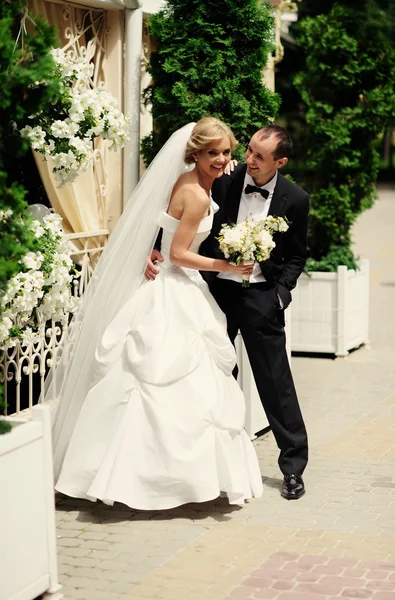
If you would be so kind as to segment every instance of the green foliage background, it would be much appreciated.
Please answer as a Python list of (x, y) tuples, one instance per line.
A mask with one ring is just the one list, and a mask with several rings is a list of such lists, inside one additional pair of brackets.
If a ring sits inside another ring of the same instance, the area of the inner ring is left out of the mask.
[(143, 140), (142, 152), (146, 165), (150, 162), (171, 134), (180, 127), (191, 121), (196, 121), (205, 116), (215, 116), (226, 122), (233, 130), (240, 144), (238, 156), (243, 156), (243, 148), (252, 133), (276, 116), (280, 99), (262, 84), (262, 71), (272, 50), (273, 6), (265, 0), (168, 0), (164, 9), (150, 18), (149, 25), (151, 33), (157, 41), (157, 51), (152, 54), (149, 69), (154, 83), (145, 93), (145, 102), (151, 102), (154, 121), (154, 133)]
[[(0, 211), (13, 210), (13, 219), (0, 222), (0, 298), (9, 279), (22, 269), (19, 261), (25, 253), (34, 248), (34, 239), (28, 227), (29, 218), (25, 211), (26, 207), (25, 198), (26, 191), (20, 183), (13, 179), (15, 164), (28, 149), (28, 144), (23, 141), (15, 129), (30, 115), (45, 107), (58, 91), (58, 80), (49, 77), (54, 67), (49, 51), (56, 43), (55, 31), (45, 22), (34, 16), (34, 23), (27, 21), (29, 34), (24, 36), (16, 43), (25, 3), (18, 1), (9, 2), (2, 0), (0, 4)], [(0, 420), (0, 434), (7, 429), (8, 424)], [(29, 87), (41, 80), (43, 85)], [(0, 403), (3, 398), (0, 391)]]
[[(388, 14), (376, 0), (344, 1), (323, 0), (319, 2), (302, 0), (297, 38), (300, 72), (292, 79), (299, 96), (295, 103), (299, 112), (299, 123), (294, 124), (299, 155), (293, 174), (297, 181), (311, 193), (308, 270), (334, 271), (340, 263), (355, 269), (356, 263), (352, 249), (350, 232), (352, 225), (360, 213), (371, 206), (375, 199), (375, 187), (379, 166), (378, 139), (395, 119), (395, 52), (391, 36), (391, 20)], [(285, 108), (285, 114), (290, 108), (289, 104)]]

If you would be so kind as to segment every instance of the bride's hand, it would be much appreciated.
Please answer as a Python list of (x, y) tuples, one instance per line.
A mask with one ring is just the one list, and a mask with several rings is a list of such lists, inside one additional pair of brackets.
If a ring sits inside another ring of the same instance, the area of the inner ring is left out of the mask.
[(246, 275), (250, 276), (251, 275), (253, 270), (254, 264), (246, 264), (242, 261), (237, 265), (235, 265), (229, 262), (225, 261), (226, 265), (225, 266), (225, 272), (226, 272), (241, 276)]
[(161, 253), (157, 250), (153, 248), (151, 256), (147, 257), (147, 265), (145, 270), (144, 275), (147, 280), (155, 280), (155, 279), (159, 272), (159, 269), (155, 266), (154, 261), (163, 262), (163, 257)]

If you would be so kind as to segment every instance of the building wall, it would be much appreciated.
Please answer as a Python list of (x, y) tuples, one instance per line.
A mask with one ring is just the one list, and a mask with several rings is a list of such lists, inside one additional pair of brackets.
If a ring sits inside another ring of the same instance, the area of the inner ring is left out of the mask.
[(165, 0), (142, 0), (142, 7), (145, 14), (151, 14), (157, 12), (163, 8), (165, 4)]

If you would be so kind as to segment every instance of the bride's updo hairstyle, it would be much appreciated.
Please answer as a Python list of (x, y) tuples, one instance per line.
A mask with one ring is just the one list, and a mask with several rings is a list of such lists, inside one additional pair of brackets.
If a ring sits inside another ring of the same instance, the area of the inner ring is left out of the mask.
[(213, 141), (220, 140), (226, 136), (230, 139), (230, 149), (233, 151), (236, 147), (238, 143), (232, 131), (225, 123), (214, 117), (207, 117), (198, 121), (194, 127), (186, 146), (185, 157), (185, 162), (188, 166), (196, 161), (192, 155), (207, 148)]

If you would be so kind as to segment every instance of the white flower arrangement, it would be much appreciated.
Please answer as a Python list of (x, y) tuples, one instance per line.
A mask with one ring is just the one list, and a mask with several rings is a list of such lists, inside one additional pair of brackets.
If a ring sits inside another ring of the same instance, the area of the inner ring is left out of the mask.
[[(237, 225), (223, 225), (219, 234), (218, 239), (220, 248), (226, 258), (235, 264), (239, 264), (242, 260), (245, 264), (253, 264), (255, 261), (260, 262), (267, 260), (276, 244), (273, 239), (273, 234), (276, 232), (282, 233), (287, 231), (289, 227), (288, 223), (284, 218), (280, 217), (269, 216), (259, 221), (250, 223), (247, 218), (244, 222)], [(249, 287), (249, 276), (243, 276), (242, 283), (243, 287)]]
[(46, 321), (51, 318), (60, 323), (66, 323), (70, 312), (74, 311), (77, 306), (76, 300), (71, 293), (72, 269), (73, 263), (70, 257), (70, 247), (68, 242), (64, 240), (60, 216), (52, 213), (44, 217), (42, 221), (32, 220), (31, 229), (36, 239), (36, 251), (27, 253), (21, 260), (21, 271), (9, 280), (4, 293), (0, 299), (0, 346), (5, 348), (15, 346), (18, 341), (23, 345), (38, 341), (44, 330)]
[(8, 220), (12, 215), (12, 211), (11, 209), (5, 210), (7, 211), (0, 210), (0, 222)]
[(102, 87), (87, 89), (86, 83), (93, 75), (93, 65), (83, 58), (74, 58), (59, 48), (51, 51), (56, 67), (54, 76), (60, 77), (60, 86), (58, 98), (47, 110), (31, 116), (32, 125), (27, 125), (20, 130), (21, 135), (28, 140), (34, 150), (52, 158), (54, 162), (53, 172), (61, 187), (72, 183), (79, 174), (87, 170), (93, 163), (93, 139), (99, 136), (111, 142), (110, 150), (120, 150), (128, 141), (129, 120), (120, 110), (118, 101)]

